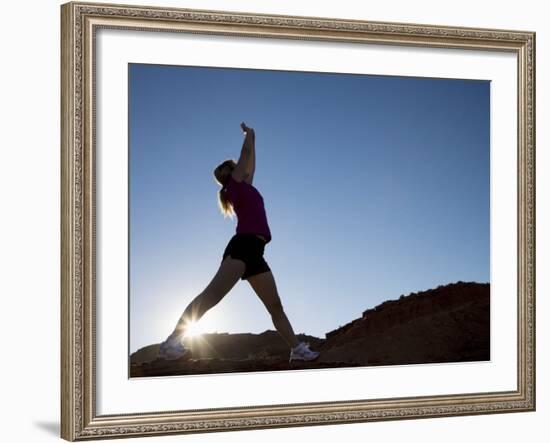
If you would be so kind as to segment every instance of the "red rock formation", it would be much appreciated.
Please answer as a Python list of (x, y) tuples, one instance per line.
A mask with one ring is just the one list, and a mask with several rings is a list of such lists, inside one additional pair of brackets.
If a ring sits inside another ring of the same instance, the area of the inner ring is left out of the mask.
[(390, 300), (364, 312), (361, 318), (354, 321), (326, 334), (326, 340), (320, 348), (323, 355), (322, 359), (351, 361), (365, 365), (380, 364), (402, 364), (488, 360), (490, 356), (490, 284), (458, 282), (426, 291), (401, 296), (398, 300)]

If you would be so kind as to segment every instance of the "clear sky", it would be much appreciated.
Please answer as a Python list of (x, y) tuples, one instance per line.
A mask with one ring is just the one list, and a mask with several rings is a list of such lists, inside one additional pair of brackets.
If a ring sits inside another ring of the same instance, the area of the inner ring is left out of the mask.
[[(256, 172), (253, 183), (263, 195), (273, 239), (266, 247), (265, 257), (273, 270), (283, 305), (296, 333), (302, 332), (324, 338), (324, 334), (360, 316), (363, 311), (391, 298), (457, 281), (489, 282), (490, 234), (490, 82), (483, 81), (187, 67), (133, 64), (129, 65), (130, 252), (130, 351), (163, 340), (171, 331), (186, 305), (206, 286), (218, 268), (224, 248), (235, 230), (236, 220), (222, 217), (215, 198), (219, 188), (211, 174), (216, 164), (228, 158), (238, 158), (243, 138), (239, 122), (244, 121), (256, 131)], [(242, 281), (200, 321), (206, 332), (261, 332), (274, 328), (269, 315), (246, 281)]]

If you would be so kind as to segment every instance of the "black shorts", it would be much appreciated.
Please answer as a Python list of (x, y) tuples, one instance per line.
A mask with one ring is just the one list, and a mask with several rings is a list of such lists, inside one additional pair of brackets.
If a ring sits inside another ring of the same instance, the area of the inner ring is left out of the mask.
[(244, 280), (254, 275), (270, 271), (270, 268), (263, 256), (266, 242), (264, 240), (253, 234), (236, 234), (231, 239), (224, 250), (222, 261), (228, 256), (234, 259), (238, 259), (244, 262), (246, 267), (241, 279)]

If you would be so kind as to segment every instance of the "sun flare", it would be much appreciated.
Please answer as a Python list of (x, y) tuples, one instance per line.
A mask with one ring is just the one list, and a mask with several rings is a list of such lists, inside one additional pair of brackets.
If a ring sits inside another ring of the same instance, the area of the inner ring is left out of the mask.
[(196, 338), (202, 335), (203, 331), (200, 322), (192, 322), (187, 325), (185, 332), (185, 336), (193, 338)]

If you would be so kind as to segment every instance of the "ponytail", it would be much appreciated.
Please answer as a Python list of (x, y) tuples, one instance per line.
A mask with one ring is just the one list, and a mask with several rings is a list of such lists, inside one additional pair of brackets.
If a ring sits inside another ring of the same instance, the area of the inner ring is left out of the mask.
[(232, 170), (236, 167), (236, 163), (234, 159), (230, 159), (225, 161), (216, 167), (214, 171), (214, 176), (217, 182), (222, 186), (218, 193), (218, 204), (222, 213), (224, 217), (228, 217), (232, 218), (235, 214), (233, 206), (227, 194), (227, 184)]
[(227, 195), (227, 190), (225, 184), (218, 192), (218, 200), (219, 206), (224, 217), (228, 217), (232, 218), (234, 214), (233, 206), (229, 199)]

